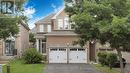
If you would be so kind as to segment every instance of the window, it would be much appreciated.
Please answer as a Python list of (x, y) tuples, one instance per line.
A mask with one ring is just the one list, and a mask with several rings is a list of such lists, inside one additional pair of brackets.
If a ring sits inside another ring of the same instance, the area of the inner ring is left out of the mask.
[(72, 49), (69, 50), (71, 51), (77, 51), (77, 49), (76, 48), (72, 48)]
[(51, 25), (46, 26), (48, 27), (47, 30), (49, 32), (51, 32)]
[(78, 51), (85, 51), (85, 49), (78, 49)]
[(59, 51), (66, 51), (66, 49), (60, 48)]
[(58, 29), (63, 29), (63, 19), (58, 19)]
[(69, 21), (69, 17), (65, 17), (64, 20), (64, 29), (70, 29)]
[(44, 25), (39, 25), (39, 32), (44, 32)]
[(51, 49), (49, 50), (51, 51), (57, 51), (57, 49), (55, 48)]
[(13, 55), (13, 51), (15, 48), (15, 42), (10, 40), (6, 40), (5, 43), (5, 54), (8, 55)]

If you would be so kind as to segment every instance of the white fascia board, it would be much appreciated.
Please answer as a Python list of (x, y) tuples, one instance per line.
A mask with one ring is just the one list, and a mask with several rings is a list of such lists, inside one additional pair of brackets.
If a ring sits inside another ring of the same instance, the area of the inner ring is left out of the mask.
[(56, 17), (65, 9), (65, 5), (57, 14), (56, 12), (56, 16), (55, 14), (51, 19), (56, 19)]

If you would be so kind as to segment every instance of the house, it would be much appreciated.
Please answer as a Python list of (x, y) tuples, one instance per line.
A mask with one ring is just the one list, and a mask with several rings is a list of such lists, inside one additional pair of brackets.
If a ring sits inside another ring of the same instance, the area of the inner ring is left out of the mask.
[[(101, 51), (111, 52), (116, 53), (116, 51), (110, 48), (109, 45), (105, 45), (105, 46), (98, 43), (89, 43), (87, 42), (85, 46), (83, 48), (78, 45), (73, 45), (73, 42), (77, 40), (78, 40), (77, 34), (75, 33), (73, 27), (69, 21), (69, 18), (67, 14), (64, 9), (63, 7), (60, 11), (54, 14), (51, 14), (40, 20), (35, 23), (35, 29), (36, 47), (37, 51), (38, 51), (43, 54), (43, 55), (47, 57), (47, 61), (50, 63), (88, 63), (92, 61), (97, 61), (98, 57), (97, 58), (97, 53)], [(126, 52), (122, 52), (122, 56), (125, 58), (127, 63), (130, 63), (130, 53)]]
[(27, 24), (23, 21), (21, 20), (19, 24), (18, 25), (19, 29), (19, 33), (14, 37), (10, 35), (10, 37), (9, 37), (5, 40), (0, 40), (0, 59), (6, 59), (16, 56), (21, 56), (22, 52), (26, 49), (29, 48), (29, 28)]
[(36, 45), (37, 51), (38, 51), (47, 57), (48, 62), (51, 63), (86, 63), (90, 62), (91, 57), (93, 57), (95, 60), (96, 55), (95, 52), (96, 52), (95, 48), (94, 50), (89, 49), (88, 42), (83, 48), (78, 45), (73, 45), (73, 42), (77, 40), (78, 40), (77, 34), (72, 31), (74, 31), (73, 27), (69, 21), (69, 18), (67, 14), (64, 9), (64, 8), (62, 9), (58, 12), (54, 14), (51, 14), (40, 20), (35, 23), (36, 27), (36, 37), (35, 35), (36, 41)]
[[(101, 52), (116, 53), (117, 55), (117, 53), (116, 49), (112, 49), (109, 45), (109, 43), (104, 44), (106, 45), (101, 45), (100, 43), (96, 43), (96, 47), (98, 50), (96, 51)], [(120, 52), (122, 53), (122, 57), (126, 60), (126, 63), (130, 63), (130, 52), (124, 51)]]

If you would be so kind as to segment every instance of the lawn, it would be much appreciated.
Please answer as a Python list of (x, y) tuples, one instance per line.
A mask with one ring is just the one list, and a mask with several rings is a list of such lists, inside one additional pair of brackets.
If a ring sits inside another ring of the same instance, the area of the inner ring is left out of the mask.
[[(11, 73), (42, 73), (44, 69), (43, 69), (45, 65), (43, 64), (24, 64), (22, 60), (14, 60), (10, 62), (10, 65)], [(3, 73), (7, 73), (6, 70), (6, 66), (3, 66)]]
[(115, 69), (116, 68), (110, 69), (110, 68), (106, 66), (102, 66), (99, 64), (92, 64), (92, 65), (94, 68), (102, 73), (121, 73), (119, 71)]

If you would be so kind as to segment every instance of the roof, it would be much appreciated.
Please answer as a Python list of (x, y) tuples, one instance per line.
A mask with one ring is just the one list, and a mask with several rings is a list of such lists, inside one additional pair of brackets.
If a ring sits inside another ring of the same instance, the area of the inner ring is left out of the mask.
[(66, 8), (64, 7), (59, 11), (57, 11), (59, 12), (55, 14), (52, 18), (52, 19), (56, 19), (56, 17)]
[(71, 30), (69, 31), (70, 30), (64, 31), (66, 30), (61, 31), (60, 29), (60, 31), (56, 30), (58, 31), (53, 31), (46, 34), (44, 35), (47, 36), (75, 36), (78, 35)]
[(36, 31), (36, 27), (35, 27), (31, 29), (30, 32), (30, 33), (34, 33), (35, 35)]
[(20, 24), (24, 26), (27, 30), (31, 30), (30, 29), (27, 23), (26, 24), (24, 20), (20, 20)]
[(56, 14), (51, 14), (42, 19), (36, 22), (35, 24), (42, 23), (51, 23), (51, 18)]

